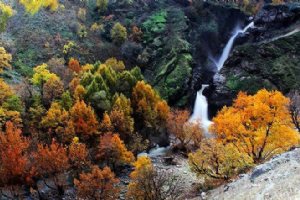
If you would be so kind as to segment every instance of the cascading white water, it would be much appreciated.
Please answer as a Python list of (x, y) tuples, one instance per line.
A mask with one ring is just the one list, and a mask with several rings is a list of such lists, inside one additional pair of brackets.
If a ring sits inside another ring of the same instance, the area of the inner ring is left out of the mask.
[(197, 93), (196, 101), (195, 102), (193, 114), (190, 119), (191, 122), (195, 122), (200, 121), (201, 125), (204, 130), (205, 134), (208, 134), (208, 129), (212, 122), (209, 120), (208, 115), (208, 103), (206, 98), (203, 94), (204, 89), (208, 87), (210, 85), (202, 85), (202, 88)]
[(216, 65), (219, 72), (222, 68), (225, 62), (228, 58), (234, 43), (234, 41), (238, 35), (244, 33), (250, 28), (254, 27), (254, 22), (249, 23), (244, 29), (236, 28), (235, 32), (234, 33), (229, 40), (226, 45), (224, 49), (223, 50), (222, 54), (218, 61), (217, 60)]
[[(204, 130), (205, 135), (208, 137), (210, 136), (209, 131), (209, 126), (213, 123), (209, 120), (208, 115), (208, 103), (206, 98), (203, 94), (204, 89), (208, 87), (210, 85), (202, 85), (202, 88), (197, 93), (196, 99), (194, 107), (193, 113), (190, 119), (191, 122), (196, 121), (200, 121), (201, 125)], [(244, 29), (236, 28), (236, 29), (234, 33), (227, 43), (218, 61), (214, 61), (216, 65), (218, 71), (220, 71), (222, 68), (226, 60), (228, 59), (229, 55), (234, 43), (234, 41), (239, 34), (244, 33), (249, 29), (249, 28), (254, 27), (254, 22), (249, 23)]]

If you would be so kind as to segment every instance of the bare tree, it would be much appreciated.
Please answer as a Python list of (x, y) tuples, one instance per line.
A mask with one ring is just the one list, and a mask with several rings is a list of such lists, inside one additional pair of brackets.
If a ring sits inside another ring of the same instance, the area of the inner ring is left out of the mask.
[(299, 133), (300, 133), (300, 92), (297, 90), (290, 92), (288, 96), (290, 97), (291, 101), (290, 106), (289, 108), (292, 121), (294, 124)]
[(135, 186), (135, 191), (132, 192), (128, 197), (128, 199), (133, 200), (143, 199), (146, 200), (178, 200), (183, 192), (183, 188), (182, 185), (184, 185), (180, 182), (180, 178), (171, 174), (170, 172), (166, 171), (159, 171), (155, 169), (152, 168), (152, 170), (143, 170), (139, 176), (135, 181), (136, 185)]

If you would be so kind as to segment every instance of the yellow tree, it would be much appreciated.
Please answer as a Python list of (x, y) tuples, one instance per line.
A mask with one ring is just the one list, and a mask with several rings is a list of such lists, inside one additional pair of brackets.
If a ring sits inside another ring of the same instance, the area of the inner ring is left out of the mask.
[(1, 128), (9, 121), (13, 122), (15, 126), (20, 126), (22, 121), (21, 117), (18, 107), (22, 106), (21, 103), (18, 98), (14, 93), (11, 87), (6, 83), (5, 83), (3, 79), (0, 79), (0, 126)]
[(41, 122), (42, 128), (47, 130), (48, 133), (47, 138), (50, 142), (53, 137), (57, 138), (59, 142), (66, 143), (70, 143), (75, 135), (74, 129), (72, 128), (71, 127), (69, 120), (70, 117), (68, 112), (64, 109), (63, 109), (59, 103), (55, 102), (54, 101), (51, 105), (51, 106), (47, 112), (46, 116), (43, 117)]
[(134, 121), (132, 116), (132, 111), (130, 99), (127, 99), (122, 93), (121, 95), (117, 95), (113, 98), (115, 99), (112, 108), (112, 110), (109, 115), (112, 124), (116, 132), (120, 134), (121, 139), (125, 141), (125, 143), (128, 143), (132, 138), (132, 134), (134, 130)]
[(115, 58), (110, 58), (106, 60), (104, 64), (107, 66), (112, 68), (113, 70), (118, 71), (119, 71), (119, 72), (124, 70), (125, 69), (125, 65), (123, 61), (119, 61)]
[(43, 89), (44, 85), (48, 80), (53, 78), (58, 79), (60, 78), (56, 75), (57, 74), (51, 73), (48, 69), (48, 68), (47, 64), (43, 64), (38, 66), (33, 69), (34, 73), (34, 74), (31, 80), (33, 84), (39, 87), (41, 92), (42, 97), (43, 95)]
[(111, 30), (111, 37), (114, 43), (118, 45), (120, 45), (124, 43), (127, 38), (127, 31), (126, 27), (124, 27), (121, 23), (117, 22), (119, 23), (115, 23)]
[(25, 8), (25, 9), (28, 13), (32, 14), (32, 15), (36, 13), (42, 8), (50, 8), (51, 11), (56, 11), (59, 5), (59, 4), (58, 0), (19, 0), (20, 4), (22, 4)]
[(156, 130), (160, 128), (160, 127), (164, 127), (168, 116), (169, 111), (169, 107), (165, 101), (160, 98), (160, 97), (154, 89), (148, 84), (147, 84), (143, 81), (139, 81), (134, 88), (132, 94), (132, 105), (137, 116), (137, 118), (142, 119), (146, 127), (156, 129)]
[(195, 152), (189, 154), (189, 164), (192, 171), (199, 175), (204, 175), (211, 178), (223, 179), (227, 179), (243, 170), (252, 165), (253, 159), (246, 154), (239, 152), (237, 148), (232, 144), (223, 145), (222, 143), (214, 139), (208, 139), (201, 142), (200, 148)]
[(103, 118), (99, 126), (99, 128), (100, 132), (104, 134), (104, 133), (113, 131), (114, 130), (114, 126), (113, 128), (110, 117), (107, 113), (106, 111), (103, 116)]
[(290, 119), (288, 107), (289, 105), (289, 99), (285, 97), (278, 91), (268, 91), (264, 89), (253, 95), (247, 95), (241, 92), (231, 107), (224, 107), (213, 120), (212, 130), (215, 134), (217, 138), (225, 144), (230, 143), (234, 144), (240, 151), (246, 153), (253, 158), (255, 162), (259, 162), (269, 158), (275, 154), (285, 151), (299, 143), (299, 137)]
[(128, 187), (127, 197), (129, 197), (129, 199), (143, 199), (147, 196), (146, 195), (145, 193), (149, 190), (148, 189), (141, 187), (140, 183), (145, 180), (145, 178), (146, 174), (151, 173), (155, 170), (154, 169), (150, 158), (146, 156), (140, 156), (134, 164), (133, 164), (135, 169), (134, 170), (130, 175), (131, 181)]
[[(7, 24), (8, 19), (13, 16), (14, 12), (12, 8), (8, 5), (4, 4), (5, 3), (0, 2), (0, 32), (5, 31)], [(1, 67), (1, 63), (0, 65)]]
[(7, 99), (13, 95), (12, 89), (10, 87), (3, 79), (0, 79), (0, 103), (1, 107), (2, 105)]
[[(3, 70), (3, 69), (8, 67), (9, 68), (11, 67), (10, 63), (12, 59), (12, 55), (6, 52), (6, 50), (2, 47), (0, 47), (0, 74)], [(1, 21), (0, 23), (1, 25)]]

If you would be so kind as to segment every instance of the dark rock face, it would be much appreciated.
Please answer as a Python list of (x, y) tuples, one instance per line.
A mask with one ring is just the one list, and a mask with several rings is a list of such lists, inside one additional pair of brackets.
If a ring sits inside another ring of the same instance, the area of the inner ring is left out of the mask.
[(288, 4), (286, 5), (277, 5), (279, 6), (270, 5), (264, 6), (262, 10), (255, 16), (254, 20), (256, 25), (265, 25), (270, 28), (276, 26), (280, 26), (280, 27), (289, 25), (294, 22), (298, 20), (300, 16), (300, 4)]

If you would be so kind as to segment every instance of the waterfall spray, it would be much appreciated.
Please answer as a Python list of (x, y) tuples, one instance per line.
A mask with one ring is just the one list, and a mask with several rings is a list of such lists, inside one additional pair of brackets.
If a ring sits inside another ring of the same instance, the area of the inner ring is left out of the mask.
[(204, 89), (208, 87), (209, 85), (204, 84), (201, 89), (197, 93), (196, 102), (195, 100), (194, 110), (193, 114), (190, 119), (191, 122), (200, 122), (203, 129), (204, 129), (205, 135), (208, 135), (209, 131), (208, 132), (209, 126), (213, 123), (209, 120), (208, 115), (208, 103), (206, 98), (203, 94)]
[(244, 29), (238, 29), (238, 27), (227, 43), (219, 59), (216, 63), (216, 65), (219, 72), (222, 68), (225, 62), (228, 58), (232, 48), (235, 40), (238, 35), (244, 33), (250, 28), (254, 27), (254, 22), (249, 23)]
[[(197, 93), (197, 95), (194, 107), (193, 113), (190, 119), (190, 121), (200, 121), (206, 137), (209, 137), (209, 126), (213, 123), (209, 120), (208, 115), (208, 103), (206, 98), (203, 94), (204, 89), (208, 87), (209, 85), (204, 84), (206, 85), (202, 85), (202, 87)], [(254, 22), (252, 22), (249, 24), (243, 29), (236, 28), (236, 30), (227, 43), (218, 61), (213, 61), (216, 65), (218, 71), (220, 71), (222, 68), (225, 62), (228, 58), (231, 50), (233, 46), (234, 42), (238, 35), (244, 33), (250, 28), (254, 27)]]

